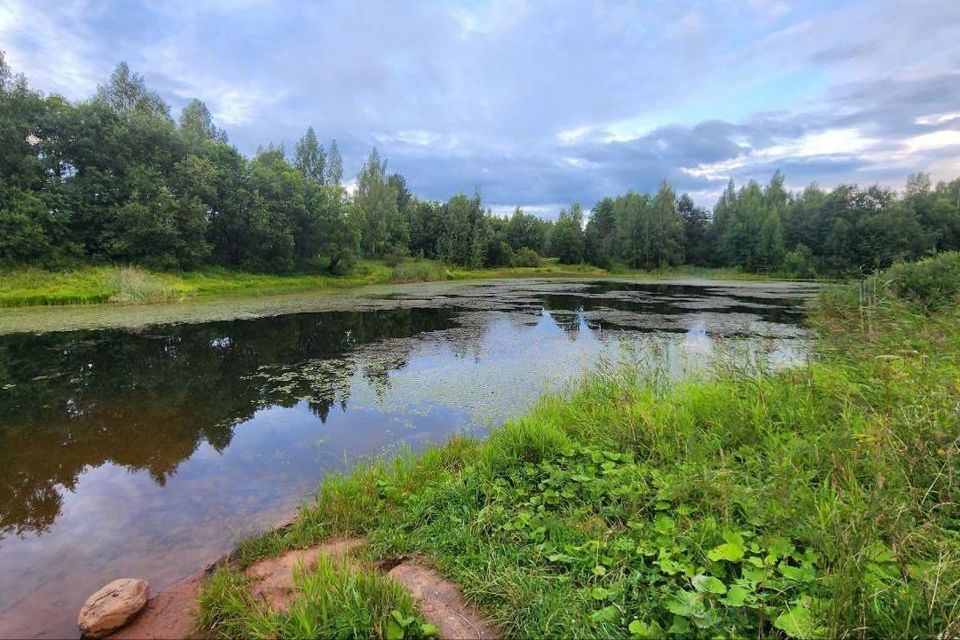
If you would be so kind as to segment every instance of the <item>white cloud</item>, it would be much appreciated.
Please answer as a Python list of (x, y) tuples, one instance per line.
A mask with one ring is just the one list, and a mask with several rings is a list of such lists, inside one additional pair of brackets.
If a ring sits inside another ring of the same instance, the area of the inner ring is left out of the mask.
[(214, 121), (225, 127), (247, 124), (255, 121), (258, 117), (263, 115), (264, 110), (278, 100), (280, 96), (270, 94), (254, 87), (245, 86), (239, 87), (222, 88), (215, 93), (211, 108)]
[(96, 72), (96, 62), (100, 57), (97, 39), (85, 25), (85, 17), (94, 10), (83, 0), (66, 1), (45, 9), (33, 1), (5, 0), (0, 5), (0, 49), (5, 50), (8, 63), (14, 71), (26, 73), (32, 85), (76, 99), (86, 97), (95, 89), (99, 76)]
[(960, 131), (954, 130), (942, 130), (907, 138), (903, 142), (909, 152), (913, 152), (933, 150), (955, 145), (960, 145)]
[(927, 126), (928, 125), (940, 125), (960, 118), (960, 112), (948, 112), (950, 113), (931, 114), (917, 117), (915, 120), (915, 124)]
[(556, 219), (560, 210), (569, 206), (568, 204), (552, 203), (544, 204), (499, 204), (489, 205), (491, 212), (495, 215), (502, 217), (510, 217), (518, 205), (526, 214), (532, 214), (543, 219), (550, 220)]
[(581, 140), (586, 137), (591, 130), (591, 127), (587, 126), (582, 126), (574, 128), (559, 131), (556, 135), (557, 139), (563, 143), (569, 143)]
[(394, 144), (417, 148), (417, 147), (435, 151), (440, 150), (451, 150), (458, 145), (458, 138), (454, 135), (441, 133), (418, 129), (403, 130), (386, 133), (374, 134), (374, 138), (379, 144), (386, 145)]
[(680, 169), (688, 175), (711, 180), (727, 180), (735, 170), (754, 164), (766, 163), (792, 159), (828, 156), (852, 156), (866, 152), (880, 143), (877, 139), (866, 136), (858, 128), (838, 128), (807, 134), (797, 139), (766, 147), (746, 150), (742, 155), (712, 163), (703, 163), (693, 167), (687, 167)]

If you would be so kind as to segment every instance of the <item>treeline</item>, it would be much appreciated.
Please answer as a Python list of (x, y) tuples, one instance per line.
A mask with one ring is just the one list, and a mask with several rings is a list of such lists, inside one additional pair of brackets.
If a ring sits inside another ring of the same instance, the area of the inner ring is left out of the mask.
[(566, 263), (587, 262), (607, 268), (660, 268), (687, 263), (802, 276), (845, 274), (873, 270), (899, 260), (960, 247), (960, 179), (934, 186), (924, 174), (911, 175), (903, 192), (845, 185), (827, 192), (813, 185), (797, 195), (789, 192), (779, 171), (765, 187), (753, 181), (737, 190), (731, 181), (711, 212), (664, 183), (655, 194), (631, 193), (597, 202), (588, 216), (576, 202), (552, 223), (518, 209), (506, 219), (483, 207), (480, 194), (457, 194), (444, 203), (418, 199), (374, 149), (359, 174), (352, 195), (343, 186), (343, 163), (334, 140), (325, 148), (310, 127), (290, 154), (270, 144), (248, 159), (232, 146), (201, 100), (190, 101), (175, 122), (162, 98), (145, 86), (143, 79), (121, 63), (90, 100), (72, 103), (56, 95), (46, 96), (31, 89), (23, 75), (13, 75), (0, 54), (0, 265), (67, 266), (80, 263), (133, 263), (163, 269), (189, 269), (204, 265), (229, 265), (251, 270), (280, 271), (315, 268), (343, 274), (362, 256), (396, 261), (409, 254), (473, 267), (536, 266), (545, 255)]
[[(784, 177), (778, 170), (765, 187), (752, 180), (738, 190), (731, 180), (711, 212), (697, 206), (686, 193), (678, 198), (665, 182), (655, 195), (633, 193), (596, 203), (581, 239), (571, 240), (561, 259), (576, 259), (576, 246), (583, 246), (583, 260), (605, 267), (621, 263), (631, 267), (648, 269), (685, 263), (697, 265), (736, 267), (753, 272), (775, 272), (793, 276), (842, 275), (873, 271), (896, 262), (943, 251), (960, 249), (960, 179), (933, 185), (926, 174), (911, 174), (902, 193), (876, 186), (863, 190), (854, 185), (842, 185), (828, 192), (813, 184), (795, 195), (784, 188)], [(576, 214), (564, 236), (577, 237)], [(566, 221), (562, 215), (557, 230)]]

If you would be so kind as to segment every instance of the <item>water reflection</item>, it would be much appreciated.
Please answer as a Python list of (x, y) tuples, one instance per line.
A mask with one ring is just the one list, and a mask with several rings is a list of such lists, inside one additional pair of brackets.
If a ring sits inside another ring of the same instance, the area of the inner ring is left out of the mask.
[(656, 356), (675, 376), (702, 365), (723, 336), (778, 360), (791, 360), (802, 348), (801, 297), (696, 288), (553, 282), (541, 285), (477, 286), (449, 296), (445, 304), (418, 302), (413, 291), (396, 297), (397, 308), (284, 315), (250, 320), (153, 327), (138, 331), (104, 330), (0, 337), (0, 636), (73, 635), (75, 613), (86, 594), (120, 574), (143, 575), (160, 589), (219, 555), (241, 534), (287, 510), (311, 493), (322, 476), (360, 456), (379, 454), (405, 442), (417, 449), (465, 428), (476, 433), (528, 409), (543, 391), (559, 388), (641, 336), (660, 341)]

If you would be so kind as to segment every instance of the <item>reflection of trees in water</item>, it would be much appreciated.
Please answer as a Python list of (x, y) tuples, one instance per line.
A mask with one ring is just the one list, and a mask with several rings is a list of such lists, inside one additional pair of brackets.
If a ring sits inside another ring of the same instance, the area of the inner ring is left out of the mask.
[[(271, 405), (292, 406), (307, 395), (312, 412), (325, 421), (333, 402), (346, 407), (347, 396), (300, 394), (297, 388), (285, 389), (253, 375), (267, 366), (343, 356), (355, 345), (451, 326), (452, 310), (400, 309), (387, 311), (298, 314), (252, 320), (154, 328), (140, 332), (112, 331), (13, 335), (0, 339), (0, 532), (42, 531), (53, 523), (61, 508), (61, 490), (73, 489), (82, 470), (109, 462), (148, 473), (160, 486), (204, 440), (219, 451), (229, 446), (235, 424), (251, 417), (260, 408)], [(337, 380), (352, 377), (351, 359), (337, 359), (314, 384), (341, 389)], [(404, 355), (363, 372), (373, 381), (386, 382), (390, 367), (402, 366)]]

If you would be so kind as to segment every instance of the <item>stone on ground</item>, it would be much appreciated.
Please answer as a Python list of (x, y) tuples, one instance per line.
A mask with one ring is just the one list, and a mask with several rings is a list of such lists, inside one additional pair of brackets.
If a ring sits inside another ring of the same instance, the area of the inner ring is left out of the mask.
[(124, 578), (113, 581), (96, 592), (87, 599), (78, 616), (78, 626), (83, 638), (101, 638), (122, 627), (141, 611), (148, 601), (149, 584), (142, 579)]

